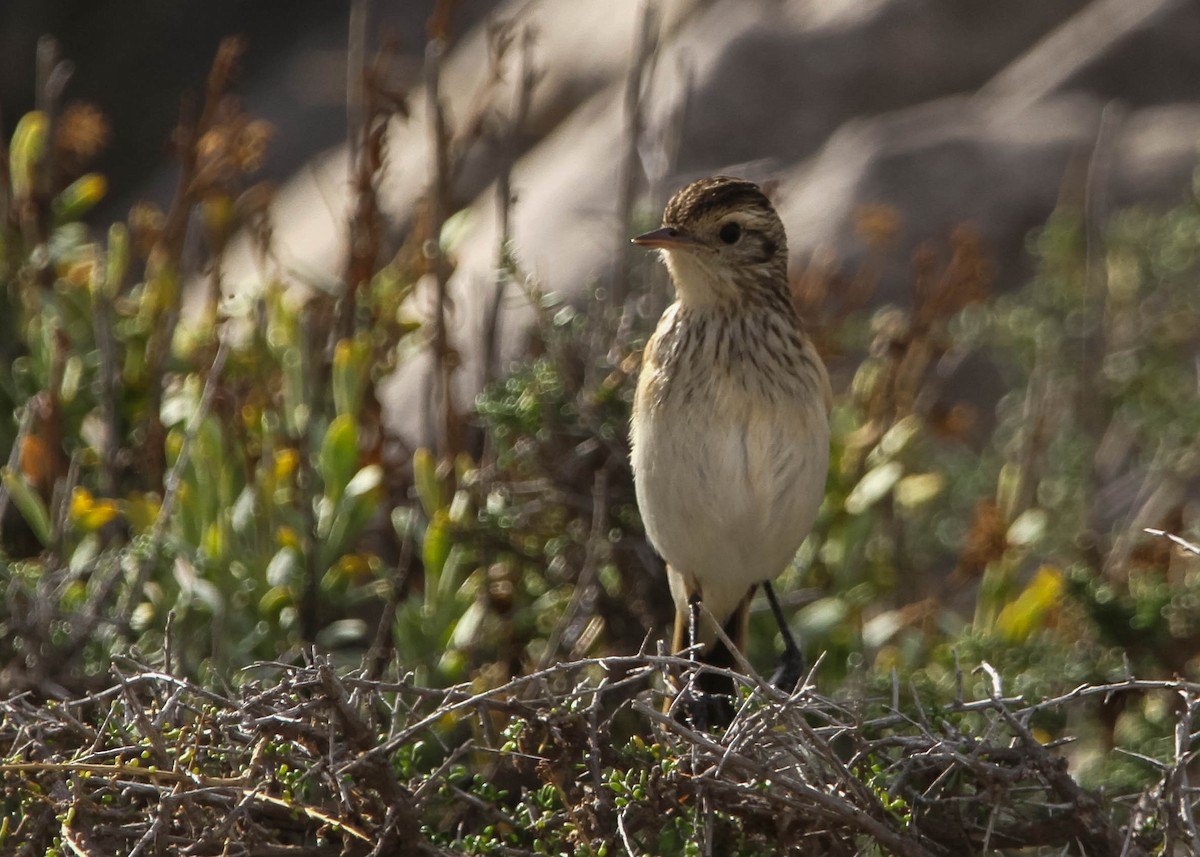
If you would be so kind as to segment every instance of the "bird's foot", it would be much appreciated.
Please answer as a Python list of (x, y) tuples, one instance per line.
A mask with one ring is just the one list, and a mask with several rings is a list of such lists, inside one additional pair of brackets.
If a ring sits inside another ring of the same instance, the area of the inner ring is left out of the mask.
[(735, 712), (732, 700), (728, 695), (709, 692), (693, 688), (683, 692), (677, 701), (675, 707), (675, 718), (699, 731), (708, 732), (717, 727), (726, 727), (732, 722)]
[(807, 669), (805, 658), (797, 647), (785, 647), (780, 657), (779, 665), (770, 680), (771, 685), (789, 695), (794, 692), (798, 684), (804, 679)]

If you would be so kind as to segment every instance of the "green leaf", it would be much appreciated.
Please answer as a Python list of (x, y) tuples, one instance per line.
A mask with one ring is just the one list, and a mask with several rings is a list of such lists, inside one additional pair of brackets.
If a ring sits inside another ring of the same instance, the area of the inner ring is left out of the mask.
[(1023, 547), (1031, 547), (1041, 540), (1045, 534), (1049, 525), (1049, 518), (1045, 510), (1040, 508), (1031, 508), (1022, 512), (1010, 526), (1006, 537), (1008, 542), (1013, 545)]
[(233, 504), (230, 514), (230, 523), (234, 532), (240, 535), (253, 535), (261, 515), (254, 486), (246, 484)]
[(798, 614), (799, 623), (805, 634), (813, 637), (822, 636), (844, 622), (849, 614), (849, 606), (843, 599), (836, 597), (826, 597), (818, 600), (804, 607)]
[(367, 638), (367, 625), (362, 619), (341, 619), (331, 623), (319, 631), (317, 637), (317, 644), (324, 649), (333, 649), (362, 643)]
[(337, 504), (328, 534), (320, 547), (318, 558), (320, 569), (329, 568), (344, 554), (350, 550), (359, 535), (377, 511), (381, 494), (380, 488), (383, 480), (383, 471), (379, 465), (372, 464), (361, 469), (348, 483), (343, 496)]
[(9, 495), (30, 526), (39, 541), (44, 547), (50, 543), (52, 535), (52, 528), (50, 516), (45, 504), (41, 498), (26, 481), (20, 472), (4, 466), (0, 471), (0, 478)]
[(475, 640), (487, 616), (487, 609), (483, 601), (473, 601), (455, 624), (451, 637), (450, 644), (453, 649), (463, 650), (469, 647)]
[(371, 464), (359, 470), (347, 485), (345, 491), (347, 499), (363, 497), (373, 492), (383, 484), (383, 470), (378, 464)]
[(68, 185), (52, 202), (52, 211), (56, 222), (61, 224), (77, 220), (93, 208), (107, 193), (107, 181), (103, 176), (95, 173), (88, 173)]
[(437, 583), (443, 570), (452, 545), (449, 529), (449, 521), (446, 512), (440, 511), (434, 514), (426, 529), (422, 547), (422, 559), (426, 577), (426, 588), (427, 598), (437, 591)]
[(295, 549), (289, 546), (281, 547), (268, 563), (265, 573), (266, 580), (269, 585), (276, 588), (285, 588), (298, 581), (302, 572), (299, 555)]
[(447, 490), (443, 479), (438, 472), (437, 459), (431, 451), (422, 447), (414, 453), (413, 459), (414, 481), (416, 491), (426, 515), (432, 517), (445, 507)]
[(895, 634), (904, 627), (904, 615), (902, 610), (890, 610), (883, 612), (864, 623), (862, 634), (863, 644), (868, 648), (878, 648), (891, 641)]
[(1011, 520), (1024, 480), (1022, 469), (1019, 465), (1010, 462), (1003, 465), (998, 475), (996, 496), (997, 502), (1006, 520)]
[(12, 137), (10, 153), (10, 170), (13, 195), (18, 199), (29, 195), (32, 190), (36, 171), (45, 154), (48, 130), (48, 117), (41, 111), (29, 111), (19, 120)]
[[(305, 399), (305, 361), (300, 348), (290, 345), (281, 349), (279, 360), (282, 370), (283, 386), (282, 390), (283, 408), (288, 434), (295, 438), (307, 431), (312, 410)], [(285, 331), (288, 336), (293, 332), (290, 327), (276, 325), (272, 328)]]
[(922, 430), (923, 424), (922, 420), (914, 415), (910, 415), (899, 420), (883, 435), (879, 442), (875, 452), (889, 459), (894, 458), (908, 446), (913, 439), (919, 435)]
[(466, 573), (471, 564), (472, 552), (462, 544), (453, 544), (448, 553), (442, 567), (441, 574), (437, 582), (439, 603), (444, 604), (450, 604), (461, 591), (469, 576)]
[(410, 507), (398, 506), (392, 510), (391, 517), (393, 528), (400, 539), (404, 540), (416, 537), (417, 533), (418, 520), (416, 510)]
[(467, 526), (471, 522), (472, 514), (471, 499), (468, 492), (464, 490), (458, 490), (455, 494), (448, 511), (450, 520), (457, 526)]
[(911, 509), (932, 501), (940, 494), (945, 486), (945, 478), (942, 473), (934, 472), (907, 475), (898, 481), (895, 487), (895, 495), (897, 504), (904, 508)]
[(294, 600), (291, 590), (284, 586), (273, 586), (259, 599), (258, 611), (260, 615), (274, 618), (286, 607), (292, 606)]
[(60, 387), (60, 399), (67, 404), (73, 403), (79, 391), (84, 372), (84, 362), (80, 356), (74, 354), (67, 358)]
[(898, 462), (890, 461), (867, 472), (852, 490), (845, 500), (845, 510), (853, 515), (862, 513), (889, 493), (903, 474), (903, 466)]
[(108, 298), (112, 299), (118, 294), (128, 270), (130, 255), (130, 245), (128, 229), (123, 223), (115, 223), (109, 228), (107, 252), (107, 266), (104, 287)]
[(336, 503), (341, 497), (349, 482), (356, 472), (359, 457), (357, 445), (357, 426), (353, 416), (343, 415), (336, 418), (331, 424), (325, 434), (319, 456), (319, 466), (324, 483), (325, 496)]
[(359, 411), (368, 373), (369, 344), (361, 339), (342, 339), (336, 344), (332, 372), (332, 389), (336, 412), (340, 415), (356, 416)]
[(163, 265), (145, 282), (141, 300), (138, 306), (138, 322), (147, 329), (161, 323), (161, 316), (171, 308), (180, 285), (177, 273), (171, 267)]

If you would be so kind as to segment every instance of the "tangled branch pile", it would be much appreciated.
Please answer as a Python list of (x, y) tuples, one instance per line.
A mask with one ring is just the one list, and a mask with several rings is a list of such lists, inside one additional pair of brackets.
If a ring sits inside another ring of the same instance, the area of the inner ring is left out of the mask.
[[(646, 686), (662, 671), (686, 668), (687, 662), (671, 656), (643, 655), (562, 663), (482, 693), (459, 687), (445, 691), (341, 676), (323, 659), (302, 667), (261, 664), (276, 677), (229, 694), (215, 693), (177, 676), (128, 662), (111, 688), (70, 702), (41, 706), (24, 697), (0, 703), (6, 829), (0, 832), (4, 853), (39, 854), (56, 845), (71, 854), (229, 854), (668, 853), (691, 841), (711, 853), (946, 855), (972, 853), (1176, 854), (1195, 846), (1195, 791), (1188, 782), (1188, 737), (1195, 728), (1200, 684), (1135, 680), (1089, 687), (1030, 705), (1003, 695), (1000, 676), (985, 663), (993, 693), (934, 707), (913, 697), (902, 713), (898, 685), (891, 701), (835, 701), (806, 686), (789, 698), (756, 681), (729, 730), (712, 736), (659, 712)], [(1142, 794), (1101, 797), (1077, 785), (1057, 744), (1039, 743), (1036, 723), (1101, 698), (1155, 693), (1176, 701), (1175, 755), (1164, 761), (1144, 759), (1148, 773)]]

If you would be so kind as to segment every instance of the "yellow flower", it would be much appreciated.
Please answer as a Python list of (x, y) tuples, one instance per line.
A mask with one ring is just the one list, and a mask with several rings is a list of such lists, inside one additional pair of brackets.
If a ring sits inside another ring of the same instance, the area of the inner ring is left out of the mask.
[(76, 487), (72, 495), (70, 509), (70, 516), (82, 530), (90, 532), (97, 530), (116, 518), (119, 512), (116, 502), (110, 499), (97, 500), (86, 488)]
[(354, 583), (360, 583), (370, 579), (372, 575), (371, 568), (373, 557), (362, 553), (343, 555), (338, 562), (338, 571), (345, 578)]
[(285, 448), (276, 451), (274, 461), (274, 477), (277, 482), (283, 481), (294, 473), (299, 463), (299, 454), (295, 449)]

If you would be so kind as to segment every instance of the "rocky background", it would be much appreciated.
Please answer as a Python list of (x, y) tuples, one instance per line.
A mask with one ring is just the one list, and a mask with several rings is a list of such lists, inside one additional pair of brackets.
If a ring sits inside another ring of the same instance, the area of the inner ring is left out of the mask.
[[(1187, 0), (1042, 0), (1014, 5), (965, 0), (669, 0), (647, 4), (608, 0), (477, 2), (457, 4), (440, 90), (450, 122), (464, 124), (488, 101), (449, 191), (454, 205), (467, 206), (455, 243), (453, 338), (464, 359), (456, 398), (469, 403), (490, 363), (482, 357), (499, 242), (497, 179), (511, 177), (510, 236), (522, 269), (544, 289), (579, 299), (594, 288), (621, 288), (630, 266), (646, 264), (625, 245), (632, 224), (654, 221), (665, 197), (689, 179), (716, 172), (734, 172), (769, 184), (788, 226), (794, 273), (812, 267), (854, 270), (864, 260), (863, 212), (887, 211), (892, 244), (878, 283), (881, 299), (905, 300), (912, 249), (925, 240), (944, 247), (953, 228), (969, 223), (981, 234), (1003, 289), (1028, 273), (1025, 238), (1059, 204), (1082, 205), (1097, 226), (1118, 206), (1176, 204), (1188, 191), (1200, 136), (1200, 8)], [(279, 182), (274, 217), (281, 272), (301, 286), (335, 282), (345, 268), (350, 195), (345, 145), (345, 70), (350, 12), (332, 4), (205, 4), (205, 14), (143, 10), (137, 46), (155, 45), (148, 55), (123, 49), (120, 25), (68, 4), (18, 4), (0, 12), (11, 67), (32, 68), (30, 33), (54, 31), (77, 66), (75, 93), (95, 100), (113, 118), (114, 134), (139, 140), (131, 163), (107, 164), (114, 183), (109, 209), (170, 192), (172, 167), (155, 165), (172, 121), (179, 88), (199, 83), (217, 37), (241, 29), (252, 36), (244, 86), (247, 108), (278, 127), (266, 174)], [(378, 2), (354, 6), (368, 50), (396, 35), (395, 86), (411, 88), (408, 118), (396, 117), (387, 139), (388, 173), (380, 199), (397, 237), (410, 225), (432, 176), (429, 115), (420, 84), (427, 9), (421, 3)], [(385, 408), (395, 429), (414, 443), (429, 438), (410, 382), (428, 369), (414, 360), (387, 389)], [(530, 309), (515, 293), (502, 301), (499, 352), (510, 359), (522, 351)], [(235, 242), (228, 260), (227, 291), (246, 291), (262, 281), (245, 242)], [(10, 74), (4, 84), (5, 116), (19, 115), (23, 81)], [(496, 61), (494, 23), (511, 22), (512, 46)]]
[[(675, 853), (1144, 855), (1197, 853), (1197, 793), (1187, 776), (1200, 760), (1200, 460), (1196, 354), (1200, 343), (1200, 207), (1195, 186), (1200, 9), (1187, 0), (773, 0), (322, 1), (0, 4), (0, 141), (0, 427), (0, 805), (0, 853), (172, 853), (438, 854)], [(789, 228), (794, 293), (835, 375), (833, 464), (816, 529), (779, 581), (784, 610), (814, 665), (792, 696), (762, 679), (779, 652), (775, 624), (760, 614), (735, 674), (749, 695), (723, 734), (663, 710), (694, 665), (665, 649), (674, 606), (637, 514), (625, 438), (640, 343), (669, 296), (661, 264), (628, 238), (657, 221), (664, 199), (687, 180), (720, 171), (753, 177), (772, 192)], [(106, 137), (107, 198), (81, 164)]]

